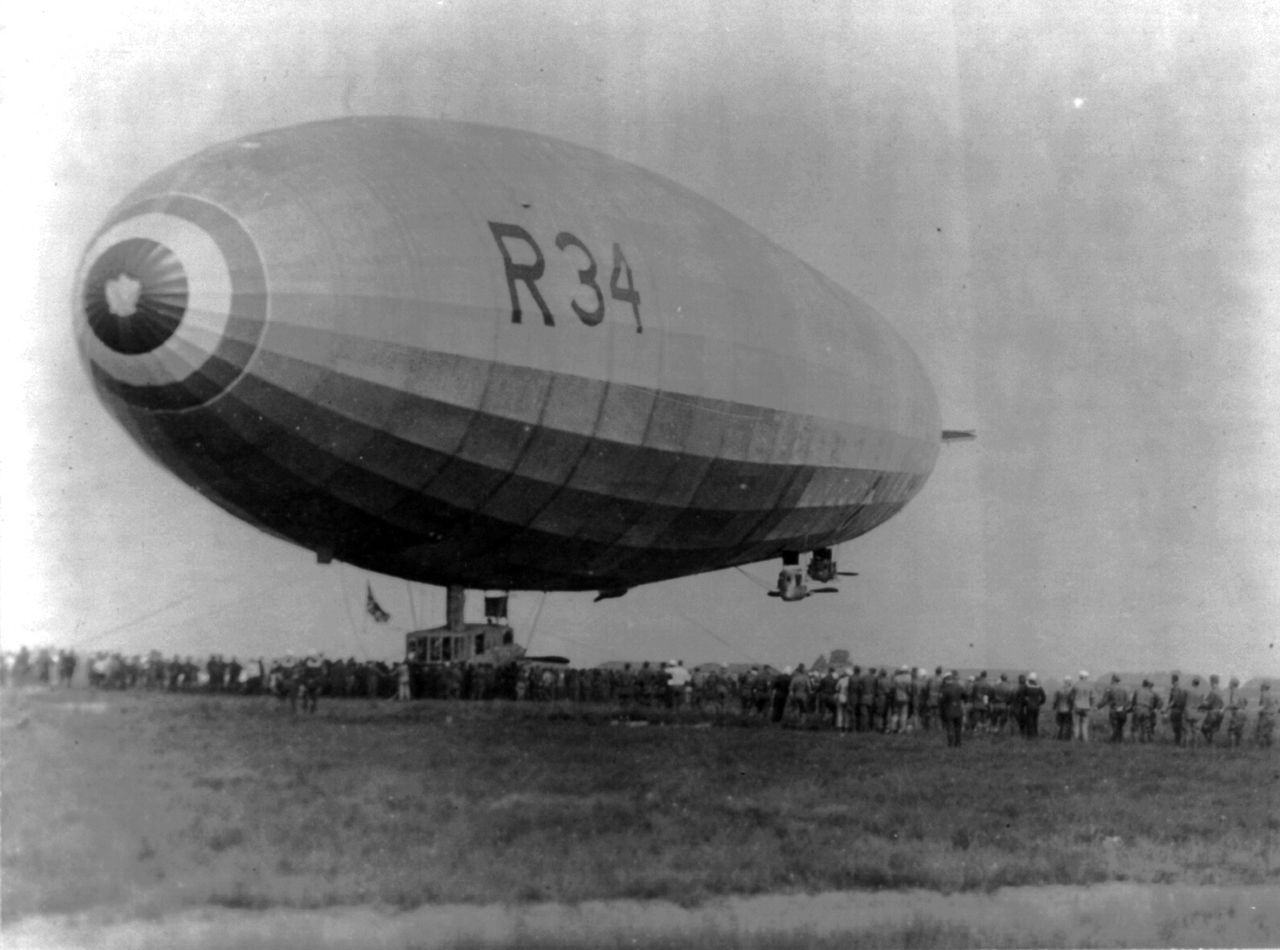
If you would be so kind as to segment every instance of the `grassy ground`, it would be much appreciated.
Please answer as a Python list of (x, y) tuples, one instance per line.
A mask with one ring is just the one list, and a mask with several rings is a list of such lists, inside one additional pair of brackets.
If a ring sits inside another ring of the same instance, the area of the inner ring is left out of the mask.
[(1231, 886), (1280, 884), (1280, 761), (1273, 751), (1064, 744), (984, 737), (954, 751), (938, 736), (850, 736), (726, 723), (713, 727), (617, 724), (609, 710), (499, 704), (329, 702), (315, 717), (294, 716), (271, 700), (70, 692), (0, 698), (1, 920), (102, 908), (123, 916), (155, 916), (194, 907), (319, 908), (372, 903), (406, 909), (432, 903), (661, 898), (689, 907), (716, 895), (916, 888), (947, 892), (986, 891), (1008, 885), (1132, 882)]

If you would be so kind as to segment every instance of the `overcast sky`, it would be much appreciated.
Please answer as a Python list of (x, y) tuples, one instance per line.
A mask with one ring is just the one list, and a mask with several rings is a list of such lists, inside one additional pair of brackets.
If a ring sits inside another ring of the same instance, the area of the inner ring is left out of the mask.
[[(547, 133), (638, 163), (708, 196), (881, 310), (919, 352), (938, 390), (945, 425), (979, 429), (979, 441), (946, 447), (929, 484), (898, 518), (838, 551), (842, 568), (860, 571), (840, 592), (788, 606), (766, 597), (774, 563), (660, 584), (596, 605), (588, 594), (515, 594), (511, 618), (534, 653), (562, 653), (585, 665), (616, 658), (801, 662), (837, 646), (866, 662), (1034, 668), (1045, 676), (1086, 667), (1280, 675), (1280, 319), (1280, 22), (1235, 3), (1132, 4), (878, 3), (619, 3), (242, 3), (48, 4), (11, 20), (0, 36), (8, 235), (6, 288), (16, 293), (2, 372), (7, 416), (3, 486), (2, 643), (251, 655), (307, 650), (389, 657), (402, 651), (404, 629), (443, 622), (443, 593), (315, 559), (238, 522), (148, 460), (98, 404), (74, 349), (69, 299), (79, 255), (110, 207), (148, 175), (214, 142), (266, 128), (339, 115), (393, 113), (477, 121)], [(394, 619), (378, 627), (362, 614), (366, 580)]]

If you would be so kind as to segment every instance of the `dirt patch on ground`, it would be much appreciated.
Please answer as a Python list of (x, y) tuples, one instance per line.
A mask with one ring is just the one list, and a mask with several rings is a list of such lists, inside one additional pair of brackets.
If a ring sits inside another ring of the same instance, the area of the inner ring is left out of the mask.
[(526, 905), (443, 905), (398, 912), (369, 907), (263, 911), (197, 910), (153, 920), (111, 921), (101, 914), (27, 919), (5, 929), (4, 945), (16, 948), (128, 948), (132, 950), (227, 947), (318, 948), (327, 947), (420, 948), (540, 946), (591, 947), (658, 943), (664, 946), (795, 946), (851, 940), (855, 946), (902, 945), (901, 935), (912, 932), (937, 935), (925, 945), (1044, 946), (1269, 946), (1280, 936), (1280, 895), (1268, 887), (1206, 888), (1116, 883), (1086, 887), (1006, 888), (991, 894), (941, 894), (923, 891), (764, 896), (720, 899), (691, 909), (663, 901), (593, 901), (571, 906), (553, 903)]

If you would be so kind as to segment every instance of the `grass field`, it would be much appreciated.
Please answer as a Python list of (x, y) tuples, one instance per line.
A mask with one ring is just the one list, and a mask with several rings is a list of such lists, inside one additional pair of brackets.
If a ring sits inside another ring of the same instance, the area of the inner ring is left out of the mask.
[[(919, 889), (955, 894), (1029, 885), (1147, 884), (1276, 888), (1280, 883), (1280, 759), (1273, 751), (1066, 743), (982, 737), (955, 751), (938, 736), (848, 736), (726, 721), (707, 728), (669, 716), (647, 726), (619, 723), (613, 710), (512, 704), (330, 702), (314, 717), (295, 716), (272, 700), (70, 691), (3, 695), (0, 706), (1, 921), (96, 910), (105, 919), (149, 918), (207, 907), (251, 910), (387, 905), (402, 910), (447, 903), (661, 899), (689, 909), (723, 895)], [(963, 945), (964, 938), (942, 931), (917, 945)]]

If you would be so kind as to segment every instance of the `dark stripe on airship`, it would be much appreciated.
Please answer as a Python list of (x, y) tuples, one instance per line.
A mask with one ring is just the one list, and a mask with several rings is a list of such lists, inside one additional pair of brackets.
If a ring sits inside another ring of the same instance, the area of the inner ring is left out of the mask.
[[(327, 395), (339, 405), (359, 405), (375, 416), (390, 412), (428, 420), (452, 413), (465, 415), (463, 442), (483, 428), (488, 444), (543, 440), (553, 452), (577, 460), (593, 457), (607, 471), (621, 465), (655, 474), (646, 497), (623, 498), (581, 484), (540, 479), (513, 467), (498, 467), (416, 443), (264, 382), (255, 373), (207, 412), (135, 420), (164, 462), (227, 509), (262, 528), (368, 568), (437, 583), (575, 589), (634, 584), (771, 557), (781, 551), (827, 544), (868, 531), (896, 512), (925, 480), (922, 474), (727, 460), (614, 443), (582, 435), (536, 428), (526, 433), (522, 423), (431, 401), (348, 377), (328, 377)], [(816, 481), (828, 481), (832, 503), (793, 510), (805, 489)], [(263, 353), (262, 370), (280, 369), (274, 356)]]

